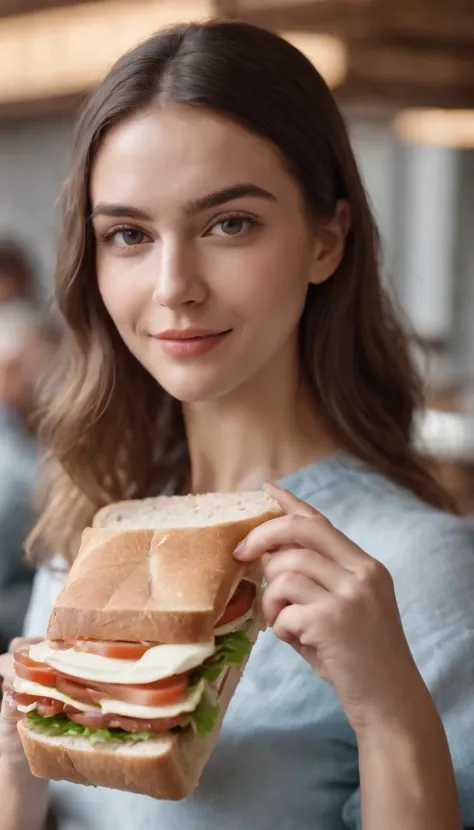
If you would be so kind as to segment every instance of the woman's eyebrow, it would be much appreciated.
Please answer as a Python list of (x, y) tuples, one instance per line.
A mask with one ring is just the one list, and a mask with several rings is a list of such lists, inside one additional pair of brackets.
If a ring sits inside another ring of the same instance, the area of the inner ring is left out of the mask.
[(193, 215), (208, 209), (220, 206), (232, 200), (247, 197), (255, 197), (265, 199), (269, 201), (276, 201), (276, 197), (271, 193), (256, 185), (249, 183), (243, 183), (234, 185), (211, 193), (187, 203), (184, 208), (186, 215)]
[(99, 216), (116, 217), (114, 218), (128, 217), (143, 221), (152, 221), (152, 217), (146, 212), (130, 205), (110, 204), (99, 202), (93, 209), (89, 218), (93, 219)]
[[(247, 197), (255, 197), (265, 199), (269, 201), (276, 201), (276, 197), (271, 193), (256, 185), (247, 183), (233, 185), (187, 202), (184, 207), (185, 214), (191, 216), (209, 209), (220, 206), (232, 200)], [(114, 217), (128, 217), (142, 221), (152, 222), (152, 216), (145, 211), (130, 205), (99, 202), (93, 209), (91, 213), (91, 219), (101, 216)]]

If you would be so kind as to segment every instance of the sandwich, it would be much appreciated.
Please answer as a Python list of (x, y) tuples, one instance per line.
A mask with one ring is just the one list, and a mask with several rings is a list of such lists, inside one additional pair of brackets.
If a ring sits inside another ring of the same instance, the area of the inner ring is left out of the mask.
[(263, 623), (260, 608), (262, 581), (261, 565), (243, 565), (232, 556), (236, 545), (257, 525), (282, 514), (279, 505), (263, 491), (242, 493), (163, 497), (117, 503), (101, 509), (83, 534), (80, 549), (50, 617), (45, 641), (15, 652), (14, 701), (25, 717), (17, 724), (31, 772), (38, 777), (125, 790), (167, 800), (185, 799), (197, 786), (204, 767), (216, 743), (224, 716)]

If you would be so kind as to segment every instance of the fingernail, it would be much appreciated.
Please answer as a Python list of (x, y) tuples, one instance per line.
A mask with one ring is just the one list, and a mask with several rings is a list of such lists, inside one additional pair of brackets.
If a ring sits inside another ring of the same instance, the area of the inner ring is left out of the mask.
[(244, 558), (245, 556), (246, 544), (244, 539), (235, 549), (234, 552), (234, 556), (239, 559), (240, 558)]

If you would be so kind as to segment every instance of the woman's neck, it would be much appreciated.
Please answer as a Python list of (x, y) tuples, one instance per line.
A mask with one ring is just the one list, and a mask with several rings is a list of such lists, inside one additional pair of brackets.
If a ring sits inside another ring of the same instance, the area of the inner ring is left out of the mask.
[(266, 367), (265, 371), (224, 399), (195, 404), (186, 404), (183, 408), (191, 465), (191, 491), (196, 493), (210, 491), (229, 492), (260, 487), (266, 481), (274, 481), (332, 453), (336, 448), (318, 417), (309, 391), (299, 378), (289, 359), (285, 367), (281, 359), (272, 367)]

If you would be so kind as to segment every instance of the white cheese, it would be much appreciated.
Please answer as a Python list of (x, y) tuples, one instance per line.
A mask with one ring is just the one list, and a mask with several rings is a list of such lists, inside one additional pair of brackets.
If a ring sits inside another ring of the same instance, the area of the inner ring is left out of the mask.
[(113, 659), (72, 649), (60, 650), (51, 649), (47, 641), (31, 646), (29, 652), (30, 658), (36, 662), (43, 662), (60, 672), (80, 679), (106, 683), (135, 684), (144, 684), (189, 671), (202, 663), (215, 652), (214, 640), (206, 643), (172, 645), (168, 644), (159, 645), (151, 648), (138, 660)]
[(243, 627), (244, 623), (251, 619), (254, 614), (254, 608), (252, 607), (242, 616), (231, 622), (219, 627), (214, 630), (214, 636), (222, 636), (231, 633), (238, 630)]
[(38, 704), (36, 702), (26, 706), (20, 704), (16, 704), (16, 706), (17, 710), (21, 712), (26, 714), (36, 709)]
[[(80, 702), (60, 692), (56, 689), (21, 679), (17, 677), (14, 681), (13, 686), (16, 691), (41, 697), (47, 697), (61, 701), (81, 711), (100, 710), (104, 714), (113, 714), (142, 719), (171, 718), (180, 714), (194, 711), (199, 703), (203, 694), (206, 682), (202, 679), (197, 685), (193, 687), (185, 698), (178, 702), (161, 706), (144, 706), (111, 699), (101, 699), (99, 705)], [(30, 711), (37, 706), (33, 703), (31, 707), (16, 707), (23, 712)]]
[(87, 711), (93, 709), (98, 711), (99, 707), (93, 703), (87, 704), (76, 700), (64, 694), (55, 688), (44, 686), (40, 684), (17, 677), (15, 677), (13, 684), (14, 690), (21, 693), (25, 693), (37, 697), (46, 697), (52, 699), (58, 700), (71, 706), (81, 711)]
[(115, 714), (135, 718), (144, 719), (167, 718), (172, 718), (182, 713), (193, 712), (197, 707), (203, 694), (205, 685), (205, 681), (201, 680), (189, 693), (186, 698), (178, 702), (171, 704), (159, 706), (146, 706), (107, 699), (100, 700), (101, 709), (103, 714)]

